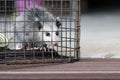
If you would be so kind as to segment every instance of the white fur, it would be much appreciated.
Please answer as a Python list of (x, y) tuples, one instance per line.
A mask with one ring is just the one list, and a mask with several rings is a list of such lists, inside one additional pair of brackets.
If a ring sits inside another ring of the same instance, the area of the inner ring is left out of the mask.
[[(59, 42), (60, 38), (61, 37), (56, 35), (56, 31), (58, 31), (59, 30), (53, 21), (53, 23), (47, 22), (49, 23), (44, 23), (43, 28), (44, 29), (41, 29), (38, 35), (39, 37), (39, 39), (40, 41), (42, 36), (42, 40), (49, 45), (53, 45), (53, 42)], [(50, 36), (46, 36), (46, 32), (49, 32), (50, 34)]]
[[(27, 45), (29, 48), (29, 45), (31, 46), (38, 47), (44, 44), (50, 45), (54, 45), (54, 42), (59, 42), (59, 36), (56, 35), (56, 31), (58, 31), (58, 26), (56, 24), (56, 20), (52, 14), (42, 7), (38, 6), (36, 7), (32, 7), (25, 10), (24, 14), (22, 14), (16, 18), (15, 28), (14, 29), (16, 33), (15, 34), (15, 42), (19, 42), (22, 43), (25, 48), (27, 46), (24, 45), (28, 44), (30, 44), (28, 45)], [(16, 44), (16, 49), (19, 49), (19, 46), (21, 46), (21, 44)], [(46, 36), (46, 32), (49, 32), (50, 34), (50, 36)], [(57, 18), (58, 20), (60, 19), (58, 18)], [(33, 44), (31, 43), (34, 43), (34, 46)], [(37, 21), (36, 23), (34, 22)], [(41, 12), (43, 13), (40, 13)], [(36, 43), (37, 42), (39, 43)]]

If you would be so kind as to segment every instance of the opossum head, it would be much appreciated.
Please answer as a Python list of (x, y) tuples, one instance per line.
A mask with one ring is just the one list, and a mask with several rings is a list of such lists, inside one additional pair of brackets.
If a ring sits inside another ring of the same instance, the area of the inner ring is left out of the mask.
[[(61, 25), (61, 23), (58, 19), (58, 17), (55, 22), (44, 22), (40, 25), (44, 27), (40, 28), (42, 27), (38, 27), (39, 31), (40, 30), (38, 34), (39, 39), (41, 39), (43, 39), (39, 41), (43, 41), (45, 44), (49, 45), (58, 46), (58, 44), (60, 40), (60, 33), (59, 29)], [(42, 35), (42, 38), (41, 37)]]

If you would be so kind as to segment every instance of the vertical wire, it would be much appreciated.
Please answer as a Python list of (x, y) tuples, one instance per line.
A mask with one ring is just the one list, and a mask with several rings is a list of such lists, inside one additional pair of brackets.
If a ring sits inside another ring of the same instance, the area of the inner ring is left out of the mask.
[[(73, 24), (74, 28), (74, 36), (73, 37), (74, 41), (73, 39), (74, 47), (73, 45), (74, 53), (73, 51), (74, 55), (76, 54), (76, 19), (75, 21), (76, 17), (76, 0), (72, 0), (72, 17), (74, 25)], [(74, 57), (75, 57), (75, 56), (74, 56)]]
[[(13, 34), (12, 29), (11, 29), (13, 25), (11, 23), (15, 22), (13, 21), (13, 17), (10, 16), (9, 18), (8, 22), (9, 21), (8, 23), (11, 24), (9, 26), (11, 27), (8, 27), (7, 32), (8, 30), (7, 34), (7, 38), (9, 33), (10, 35), (9, 36), (11, 37), (8, 39), (8, 43), (9, 42), (8, 47), (9, 45), (10, 44), (13, 44), (10, 39), (11, 38), (12, 38), (13, 35), (11, 34)], [(11, 0), (8, 5), (9, 5), (10, 8), (9, 9), (10, 15), (12, 14), (14, 16), (13, 14), (14, 10), (14, 2), (15, 1)], [(9, 41), (9, 40), (10, 40), (11, 41)], [(13, 54), (14, 54), (14, 53), (13, 52)], [(16, 56), (16, 55), (15, 54), (15, 56)]]
[[(66, 17), (65, 22), (65, 32), (66, 34), (65, 39), (66, 37), (65, 41), (66, 45), (65, 43), (65, 56), (67, 56), (67, 46), (68, 48), (67, 44), (68, 40), (67, 39), (68, 35), (67, 37), (68, 30), (68, 26), (67, 23), (68, 23), (68, 19), (67, 16), (68, 17), (66, 13), (66, 15), (67, 17)], [(66, 11), (67, 13), (67, 2), (65, 0), (65, 7), (64, 8)]]
[[(44, 64), (45, 61), (45, 57), (44, 52), (45, 54), (44, 48), (44, 43), (45, 43), (43, 39), (44, 35), (44, 31), (43, 28), (41, 32), (42, 34), (42, 42), (43, 44), (41, 45), (43, 50), (41, 51), (42, 53), (42, 60)], [(39, 13), (42, 13), (43, 15), (43, 19), (45, 16), (44, 15), (45, 11), (44, 13), (45, 8), (43, 8), (44, 10)], [(43, 27), (44, 25), (44, 19), (42, 23), (43, 23)], [(43, 5), (44, 5), (44, 4), (43, 3)]]
[[(61, 25), (61, 49), (60, 53), (62, 54), (59, 55), (64, 55), (63, 54), (63, 41), (62, 43), (63, 39), (62, 40), (63, 37), (62, 36), (63, 32), (62, 27)], [(61, 0), (61, 18), (63, 15), (63, 0)], [(61, 56), (61, 60), (64, 58)]]
[[(51, 8), (53, 8), (51, 10), (53, 15), (54, 13), (54, 0), (52, 0)], [(55, 59), (54, 58), (53, 55), (53, 51), (51, 51), (51, 60)], [(53, 26), (52, 29), (51, 33), (53, 34), (54, 30), (53, 32)], [(52, 26), (54, 22), (52, 20)], [(52, 46), (52, 49), (54, 49), (54, 46)], [(53, 38), (51, 41), (52, 44), (53, 40)]]
[(74, 38), (73, 36), (74, 40), (73, 39), (74, 47), (74, 54), (73, 52), (74, 56), (75, 58), (76, 51), (75, 53), (76, 49), (75, 50), (76, 46), (75, 48), (76, 42), (76, 29), (75, 31), (76, 27), (76, 20), (75, 22), (76, 18), (76, 0), (72, 0), (72, 8), (71, 6), (72, 10), (72, 17), (74, 25), (73, 24), (74, 28)]
[[(57, 15), (58, 16), (56, 13), (57, 13), (58, 10), (59, 8), (57, 5), (59, 5), (59, 3), (58, 3), (59, 1), (54, 1), (56, 3), (54, 4), (54, 11), (53, 12), (54, 12), (54, 15)], [(58, 47), (56, 46), (57, 47), (56, 49), (58, 53)], [(55, 57), (54, 57), (54, 61), (55, 61)], [(56, 31), (53, 32), (56, 33)], [(53, 25), (54, 25), (54, 24)], [(58, 42), (59, 42), (59, 41)], [(55, 46), (54, 46), (55, 47)], [(54, 49), (54, 48), (53, 48)], [(54, 52), (54, 51), (53, 51)], [(54, 56), (54, 55), (53, 55)]]
[[(34, 50), (35, 46), (35, 42), (36, 44), (34, 33), (35, 35), (36, 30), (35, 32), (35, 28), (32, 29), (34, 30), (30, 32), (34, 34), (30, 36), (33, 36), (33, 40), (34, 41), (30, 42), (30, 47), (32, 43), (33, 50), (32, 51), (33, 55), (33, 59), (35, 59), (35, 48)], [(37, 0), (31, 0), (33, 3), (33, 7), (35, 7), (35, 1)], [(28, 4), (29, 2), (29, 6), (32, 6), (30, 4), (30, 0), (29, 0)], [(33, 11), (32, 13), (34, 13)], [(35, 11), (36, 11), (36, 10), (35, 9)], [(35, 22), (35, 21), (34, 20), (34, 22)]]
[[(4, 31), (5, 37), (7, 34), (8, 23), (9, 17), (8, 18), (9, 11), (8, 4), (9, 6), (8, 2), (9, 4), (9, 1), (6, 1), (5, 4), (5, 23), (3, 24), (5, 24), (4, 28), (5, 26)], [(6, 53), (7, 54), (7, 51), (5, 46), (5, 49), (4, 49)], [(6, 58), (7, 56), (6, 54)], [(6, 43), (6, 40), (5, 41)]]
[[(58, 2), (59, 2), (61, 1), (56, 1), (55, 7), (56, 5), (56, 10), (55, 15), (58, 16), (57, 13), (58, 15), (58, 10), (60, 10), (60, 8), (58, 6)], [(59, 54), (58, 46), (57, 45), (57, 49), (56, 49)], [(58, 39), (58, 45), (60, 41)], [(55, 61), (56, 63), (56, 60)]]
[[(69, 33), (70, 37), (70, 43), (69, 41), (70, 45), (69, 48), (70, 46), (70, 58), (71, 56), (71, 44), (72, 43), (71, 40), (72, 42), (71, 38), (72, 40), (71, 36), (72, 36), (71, 32), (71, 28), (72, 24), (71, 26), (72, 22), (71, 23), (72, 19), (71, 21), (72, 18), (70, 16), (70, 35)], [(72, 17), (72, 8), (71, 3), (72, 5), (72, 0), (70, 0), (70, 8), (69, 13), (70, 11), (69, 16), (71, 15)]]
[(79, 61), (80, 57), (80, 46), (79, 43), (80, 45), (79, 39), (80, 35), (80, 31), (79, 18), (79, 0), (76, 0), (76, 56)]
[(80, 59), (81, 55), (81, 49), (80, 51), (81, 47), (80, 49), (81, 45), (80, 43), (81, 39), (81, 0), (77, 1), (79, 2), (78, 6), (79, 5), (78, 9), (79, 11), (79, 15), (78, 13), (79, 17), (79, 23), (78, 23), (80, 31), (79, 29), (79, 52), (78, 59)]
[[(13, 40), (12, 44), (14, 44), (12, 45), (14, 48), (16, 48), (16, 44), (17, 43), (16, 41), (15, 38), (17, 38), (15, 36), (16, 35), (16, 17), (14, 22), (14, 25), (13, 26), (14, 26), (14, 29), (12, 30), (13, 31), (13, 36), (14, 38), (13, 38), (14, 40)], [(17, 8), (15, 9), (15, 16), (17, 15), (17, 10), (16, 10)], [(16, 7), (16, 5), (14, 6), (14, 9)], [(16, 56), (16, 52), (14, 52), (15, 55)], [(14, 3), (16, 3), (15, 1)], [(14, 31), (13, 30), (14, 30)]]
[[(13, 40), (12, 39), (10, 44), (11, 44), (11, 46), (13, 46), (13, 48), (16, 48), (16, 44), (17, 42), (15, 41), (15, 34), (16, 34), (16, 18), (14, 19), (14, 15), (16, 17), (17, 14), (17, 10), (16, 10), (17, 9), (15, 4), (16, 2), (13, 0), (14, 1), (13, 3), (14, 5), (13, 7), (15, 11), (14, 12), (15, 14), (14, 13), (12, 18), (13, 21), (12, 21), (14, 23), (13, 25), (11, 24), (13, 26), (14, 26), (13, 29), (11, 31), (13, 33), (11, 34), (12, 36), (11, 37), (13, 38)], [(15, 57), (16, 57), (16, 52), (15, 51), (13, 53), (15, 54)], [(16, 58), (15, 58), (15, 61), (16, 61)], [(15, 20), (15, 21), (14, 20)]]
[[(23, 27), (24, 25), (23, 37), (25, 41), (25, 31), (27, 31), (25, 29), (25, 25), (27, 21), (25, 21), (25, 16), (26, 18), (25, 14), (25, 10), (24, 9), (26, 9), (26, 3), (27, 5), (26, 0), (24, 0), (23, 4), (24, 2), (24, 6), (23, 10), (24, 14), (24, 23)], [(24, 60), (26, 60), (26, 55), (25, 57), (26, 53), (26, 50), (24, 48)], [(22, 47), (24, 42), (25, 43), (26, 42), (24, 41), (22, 42), (18, 42), (21, 43), (22, 43), (22, 45)], [(28, 43), (27, 42), (27, 44), (28, 44)]]
[[(8, 41), (11, 44), (12, 44), (11, 41), (9, 41), (9, 39), (12, 37), (12, 34), (13, 34), (12, 29), (11, 29), (12, 27), (11, 26), (13, 25), (11, 23), (13, 23), (13, 18), (11, 16), (9, 17), (9, 20), (8, 20), (9, 22), (8, 22), (10, 25), (9, 25), (10, 27), (7, 27), (8, 29), (7, 29), (7, 37), (8, 37), (8, 34), (11, 34), (9, 35), (10, 36), (10, 38), (8, 38)], [(14, 17), (13, 12), (14, 12), (14, 3), (13, 0), (10, 1), (8, 4), (10, 8), (9, 8), (10, 15), (12, 14)], [(8, 25), (7, 26), (8, 26)]]
[[(4, 29), (5, 37), (6, 35), (6, 29), (7, 17), (7, 1), (5, 0), (5, 4), (4, 8), (5, 6), (4, 10), (5, 8), (5, 12), (4, 19), (5, 17), (4, 26), (5, 28)], [(7, 64), (7, 53), (5, 48), (5, 64)]]
[[(56, 15), (58, 8), (57, 3), (60, 1), (55, 1), (54, 8), (54, 14), (52, 15)], [(55, 60), (55, 58), (53, 53), (54, 62)], [(55, 46), (56, 47), (55, 45), (53, 48), (53, 50)], [(53, 32), (56, 33), (56, 31)], [(54, 53), (54, 51), (52, 52)], [(59, 4), (58, 3), (58, 5), (59, 5)], [(54, 20), (54, 22), (55, 22), (55, 21)], [(53, 24), (54, 26), (54, 23)], [(57, 51), (58, 53), (58, 50)]]

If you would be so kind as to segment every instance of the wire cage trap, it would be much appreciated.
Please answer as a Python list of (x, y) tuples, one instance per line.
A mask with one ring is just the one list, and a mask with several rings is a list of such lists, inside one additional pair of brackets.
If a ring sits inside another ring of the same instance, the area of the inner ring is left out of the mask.
[[(0, 3), (0, 30), (0, 63), (3, 64), (13, 64), (40, 63), (58, 63), (71, 62), (79, 60), (80, 54), (80, 27), (79, 23), (80, 19), (79, 17), (80, 15), (80, 0), (1, 0)], [(57, 20), (59, 16), (59, 20), (57, 22)], [(37, 8), (35, 7), (41, 7), (39, 8), (35, 9)]]

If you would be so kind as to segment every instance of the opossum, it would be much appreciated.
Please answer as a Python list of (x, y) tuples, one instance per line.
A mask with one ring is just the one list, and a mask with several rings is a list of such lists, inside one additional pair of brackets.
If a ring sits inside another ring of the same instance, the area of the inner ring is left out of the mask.
[(59, 29), (62, 24), (60, 20), (61, 19), (56, 18), (49, 12), (48, 11), (45, 7), (37, 6), (32, 6), (34, 7), (30, 7), (26, 9), (25, 10), (22, 14), (17, 17), (16, 19), (14, 30), (14, 35), (15, 45), (15, 49), (29, 48), (38, 47), (45, 45), (59, 46), (58, 45), (58, 44), (60, 40), (60, 38)]

